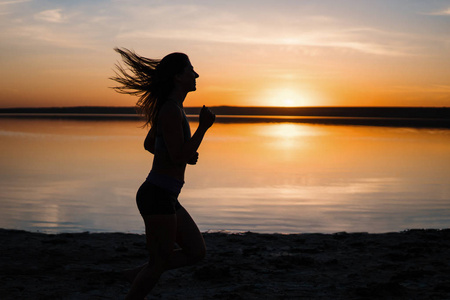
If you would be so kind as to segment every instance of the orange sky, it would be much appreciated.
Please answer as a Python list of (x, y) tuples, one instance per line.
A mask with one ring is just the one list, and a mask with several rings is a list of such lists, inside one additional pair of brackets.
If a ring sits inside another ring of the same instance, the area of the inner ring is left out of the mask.
[(119, 95), (107, 87), (115, 84), (107, 78), (112, 76), (114, 64), (121, 58), (113, 50), (115, 46), (130, 48), (144, 56), (159, 58), (170, 52), (178, 51), (187, 53), (199, 75), (196, 92), (189, 95), (185, 106), (211, 105), (273, 106), (450, 106), (450, 4), (446, 1), (401, 0), (397, 1), (290, 1), (191, 1), (189, 5), (181, 1), (130, 1), (116, 0), (63, 2), (59, 1), (5, 0), (0, 2), (0, 107), (49, 106), (133, 106), (136, 99), (126, 95)]

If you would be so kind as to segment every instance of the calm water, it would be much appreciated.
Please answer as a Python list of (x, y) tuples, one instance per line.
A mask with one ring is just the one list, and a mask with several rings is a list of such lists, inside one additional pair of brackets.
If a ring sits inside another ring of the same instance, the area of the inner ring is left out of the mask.
[[(308, 125), (293, 123), (254, 123), (224, 124), (216, 123), (207, 135), (199, 151), (200, 156), (198, 165), (188, 167), (185, 186), (179, 199), (197, 222), (202, 231), (213, 230), (296, 233), (301, 232), (323, 232), (356, 231), (379, 232), (396, 231), (414, 228), (450, 228), (450, 130), (351, 126)], [(91, 121), (0, 118), (0, 227), (49, 232), (112, 231), (143, 233), (144, 227), (135, 205), (135, 192), (148, 173), (153, 157), (141, 147), (145, 133), (139, 121)], [(191, 123), (193, 131), (198, 124)]]

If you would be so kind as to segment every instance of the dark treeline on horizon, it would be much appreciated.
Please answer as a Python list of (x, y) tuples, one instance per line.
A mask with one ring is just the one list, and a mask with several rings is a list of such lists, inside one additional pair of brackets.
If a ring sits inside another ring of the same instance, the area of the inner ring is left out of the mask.
[[(450, 108), (446, 107), (244, 107), (222, 106), (216, 106), (211, 108), (218, 116), (281, 116), (304, 117), (326, 117), (381, 118), (411, 118), (434, 119), (450, 119)], [(82, 106), (78, 107), (54, 107), (32, 108), (0, 108), (0, 113), (23, 114), (98, 114), (135, 115), (136, 111), (134, 107), (112, 107), (90, 106)], [(198, 114), (201, 107), (185, 107), (185, 110), (188, 115)]]

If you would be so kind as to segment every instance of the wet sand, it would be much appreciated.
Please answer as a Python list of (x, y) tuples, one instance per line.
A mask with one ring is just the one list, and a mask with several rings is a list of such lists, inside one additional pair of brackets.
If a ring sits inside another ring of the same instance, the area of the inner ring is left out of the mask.
[[(292, 234), (288, 235), (247, 233), (239, 234), (217, 233), (203, 233), (209, 250), (206, 259), (197, 265), (166, 272), (148, 299), (450, 299), (450, 229), (442, 230), (413, 230), (396, 233), (374, 234), (358, 233), (314, 234)], [(0, 299), (123, 299), (130, 285), (123, 277), (121, 270), (139, 265), (147, 260), (144, 235), (117, 233), (77, 233), (55, 235), (0, 229), (1, 242), (0, 247)]]

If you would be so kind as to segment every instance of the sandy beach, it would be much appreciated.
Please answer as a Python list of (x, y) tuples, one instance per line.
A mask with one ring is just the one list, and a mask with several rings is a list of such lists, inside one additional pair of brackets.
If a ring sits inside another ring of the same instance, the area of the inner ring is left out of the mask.
[[(450, 229), (444, 230), (413, 230), (396, 233), (374, 234), (358, 233), (314, 234), (292, 234), (288, 235), (245, 233), (240, 234), (218, 233), (204, 233), (208, 249), (207, 258), (200, 264), (166, 272), (148, 299), (450, 299)], [(121, 270), (144, 263), (147, 257), (143, 235), (119, 233), (85, 233), (47, 234), (1, 229), (1, 239), (1, 299), (123, 299), (130, 285), (123, 277)]]

